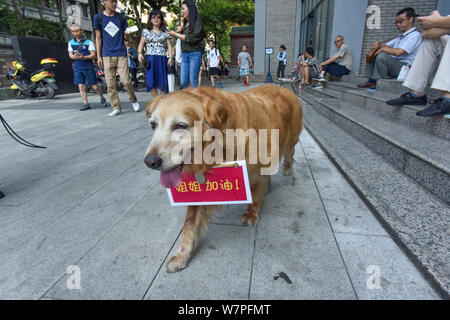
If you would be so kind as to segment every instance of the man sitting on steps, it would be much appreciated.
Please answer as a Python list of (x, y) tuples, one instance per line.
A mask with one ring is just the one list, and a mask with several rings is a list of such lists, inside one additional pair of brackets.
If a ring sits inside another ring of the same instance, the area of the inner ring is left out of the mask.
[(376, 83), (378, 79), (382, 79), (397, 78), (403, 66), (408, 65), (412, 65), (422, 40), (421, 34), (416, 29), (414, 25), (416, 14), (414, 9), (410, 8), (404, 8), (397, 13), (397, 17), (395, 23), (398, 29), (403, 33), (398, 37), (386, 43), (380, 44), (377, 40), (373, 45), (372, 49), (375, 55), (375, 60), (371, 63), (367, 63), (365, 70), (365, 76), (370, 79), (366, 82), (357, 86), (360, 88), (376, 89)]
[(406, 93), (399, 98), (387, 102), (388, 105), (397, 106), (408, 104), (411, 105), (427, 105), (427, 100), (425, 90), (428, 83), (437, 68), (438, 68), (432, 84), (432, 88), (443, 91), (443, 98), (434, 101), (431, 106), (417, 113), (420, 116), (429, 116), (440, 115), (450, 113), (450, 20), (450, 16), (442, 17), (438, 11), (434, 11), (430, 16), (418, 18), (419, 22), (425, 29), (422, 34), (425, 39), (419, 49), (416, 59), (413, 64), (403, 85), (413, 91)]
[(316, 78), (318, 77), (320, 73), (319, 68), (320, 63), (318, 59), (314, 55), (314, 49), (311, 47), (309, 47), (305, 49), (305, 54), (301, 56), (300, 66), (302, 71), (300, 84), (304, 86), (305, 86), (310, 84), (312, 78)]
[(342, 35), (338, 35), (334, 40), (335, 46), (339, 49), (337, 53), (332, 57), (321, 63), (319, 66), (321, 72), (319, 75), (319, 83), (312, 87), (315, 89), (321, 89), (324, 87), (325, 79), (326, 74), (329, 73), (334, 76), (339, 77), (344, 75), (348, 75), (351, 71), (353, 66), (353, 62), (352, 49), (344, 42), (344, 38)]

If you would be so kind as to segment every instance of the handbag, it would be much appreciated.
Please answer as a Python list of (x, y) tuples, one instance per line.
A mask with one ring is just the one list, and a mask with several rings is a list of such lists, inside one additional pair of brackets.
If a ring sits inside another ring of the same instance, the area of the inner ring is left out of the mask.
[(405, 81), (407, 76), (409, 72), (411, 67), (407, 65), (404, 65), (401, 69), (401, 70), (398, 76), (397, 80), (402, 82)]
[(377, 54), (378, 49), (374, 48), (372, 48), (370, 52), (366, 54), (366, 63), (368, 64), (372, 64), (374, 61), (376, 57), (376, 52)]
[[(88, 39), (83, 39), (83, 41), (81, 43), (74, 52), (75, 54), (75, 52), (78, 53), (80, 49), (81, 49), (84, 44), (84, 42)], [(73, 61), (72, 64), (72, 68), (73, 70), (74, 66), (75, 61)]]

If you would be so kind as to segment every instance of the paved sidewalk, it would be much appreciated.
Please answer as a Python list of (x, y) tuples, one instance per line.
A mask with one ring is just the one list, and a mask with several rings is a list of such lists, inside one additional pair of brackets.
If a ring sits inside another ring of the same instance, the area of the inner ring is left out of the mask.
[[(0, 101), (0, 112), (18, 134), (35, 144), (47, 146), (46, 150), (27, 148), (15, 143), (0, 126), (0, 189), (7, 194), (0, 202), (0, 299), (441, 299), (390, 237), (304, 129), (296, 149), (293, 177), (273, 176), (270, 194), (266, 196), (258, 226), (241, 226), (240, 217), (245, 210), (245, 206), (229, 206), (216, 214), (187, 269), (174, 274), (165, 272), (165, 263), (179, 242), (185, 215), (185, 208), (171, 208), (165, 190), (159, 185), (159, 173), (147, 168), (143, 162), (144, 153), (151, 138), (151, 132), (144, 112), (134, 113), (125, 94), (120, 94), (124, 113), (118, 117), (107, 118), (108, 109), (100, 109), (98, 97), (89, 95), (93, 110), (81, 112), (79, 95), (68, 95), (51, 100)], [(77, 265), (81, 272), (81, 289), (67, 289), (67, 267)], [(226, 82), (228, 91), (245, 90), (241, 83)], [(150, 95), (139, 91), (138, 97), (142, 107), (150, 100)], [(379, 271), (380, 288), (374, 280)]]

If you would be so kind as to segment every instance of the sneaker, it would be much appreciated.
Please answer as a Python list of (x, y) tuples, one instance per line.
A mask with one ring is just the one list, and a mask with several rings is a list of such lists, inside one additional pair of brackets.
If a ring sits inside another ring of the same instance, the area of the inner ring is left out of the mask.
[(431, 105), (427, 108), (423, 110), (416, 113), (416, 115), (420, 116), (424, 116), (424, 117), (441, 115), (450, 113), (450, 102), (444, 99), (445, 98), (440, 98), (440, 99), (433, 101)]
[(110, 113), (109, 112), (108, 116), (111, 117), (119, 115), (121, 112), (121, 110), (115, 109)]
[(223, 88), (223, 83), (221, 80), (219, 83), (219, 87), (222, 88)]
[(138, 102), (136, 101), (137, 102), (133, 102), (132, 105), (135, 112), (139, 112), (140, 110), (140, 106)]
[(320, 80), (317, 84), (312, 87), (312, 89), (323, 89), (324, 87), (324, 86), (323, 82), (320, 82)]
[(450, 114), (447, 114), (445, 115), (444, 116), (445, 119), (450, 119)]
[(386, 102), (389, 105), (393, 106), (412, 105), (426, 105), (427, 103), (427, 96), (425, 95), (418, 97), (414, 97), (409, 91), (398, 98), (396, 99), (390, 100)]
[(319, 82), (326, 82), (326, 81), (325, 77), (320, 74), (318, 78), (319, 80)]
[(103, 106), (103, 108), (107, 107), (107, 103), (106, 98), (103, 97), (101, 100), (100, 104), (102, 108)]
[(85, 111), (91, 109), (90, 105), (88, 104), (84, 104), (82, 108), (81, 107), (80, 111)]

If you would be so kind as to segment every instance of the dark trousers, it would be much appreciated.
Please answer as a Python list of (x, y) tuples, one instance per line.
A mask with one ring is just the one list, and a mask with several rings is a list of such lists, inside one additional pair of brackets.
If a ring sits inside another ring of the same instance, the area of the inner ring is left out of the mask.
[(341, 65), (335, 62), (330, 63), (332, 64), (324, 65), (322, 69), (322, 70), (333, 75), (333, 76), (337, 76), (348, 75), (350, 71), (344, 66)]
[(285, 67), (287, 66), (285, 66), (283, 61), (279, 61), (277, 72), (277, 78), (284, 78), (285, 76)]
[(133, 81), (134, 88), (137, 88), (138, 86), (137, 73), (137, 69), (135, 68), (129, 68), (132, 81)]

